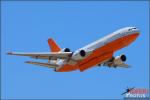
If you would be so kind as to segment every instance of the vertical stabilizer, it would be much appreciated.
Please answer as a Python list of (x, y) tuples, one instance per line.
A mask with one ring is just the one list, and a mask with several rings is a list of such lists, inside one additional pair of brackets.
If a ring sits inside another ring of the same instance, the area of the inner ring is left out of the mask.
[(61, 49), (51, 37), (49, 40), (48, 38), (48, 43), (51, 50), (51, 52), (59, 52)]

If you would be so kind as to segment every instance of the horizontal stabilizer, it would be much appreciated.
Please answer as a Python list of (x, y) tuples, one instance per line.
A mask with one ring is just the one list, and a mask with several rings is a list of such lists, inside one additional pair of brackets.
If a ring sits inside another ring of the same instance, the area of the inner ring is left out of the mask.
[(43, 66), (51, 68), (55, 68), (60, 66), (56, 64), (46, 63), (36, 62), (28, 61), (24, 63), (32, 64), (36, 65)]

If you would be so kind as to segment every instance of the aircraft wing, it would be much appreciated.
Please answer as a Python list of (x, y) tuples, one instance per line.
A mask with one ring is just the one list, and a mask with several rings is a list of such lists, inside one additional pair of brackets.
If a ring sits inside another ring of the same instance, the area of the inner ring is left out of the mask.
[(124, 63), (120, 64), (116, 67), (128, 68), (130, 67), (130, 66)]
[(60, 66), (56, 64), (47, 63), (37, 62), (28, 61), (24, 63), (32, 64), (36, 65), (43, 66), (51, 68), (55, 68)]
[(44, 59), (55, 60), (59, 58), (62, 59), (68, 59), (72, 53), (73, 52), (52, 52), (38, 53), (21, 53), (17, 52), (19, 53), (15, 52), (10, 52), (6, 54), (10, 55), (14, 55), (21, 56), (26, 56), (37, 59)]

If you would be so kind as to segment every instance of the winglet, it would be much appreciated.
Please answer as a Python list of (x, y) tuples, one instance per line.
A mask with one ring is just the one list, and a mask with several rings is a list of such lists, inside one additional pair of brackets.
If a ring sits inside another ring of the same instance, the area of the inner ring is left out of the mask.
[(50, 48), (52, 52), (59, 52), (61, 49), (51, 37), (49, 40), (48, 38), (48, 43)]

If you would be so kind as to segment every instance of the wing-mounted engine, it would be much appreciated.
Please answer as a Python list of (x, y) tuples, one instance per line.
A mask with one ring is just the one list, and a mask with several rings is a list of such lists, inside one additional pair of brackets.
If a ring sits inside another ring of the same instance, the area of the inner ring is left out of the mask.
[(113, 57), (107, 61), (106, 62), (105, 61), (103, 65), (105, 66), (117, 68), (115, 67), (128, 67), (128, 65), (124, 63), (127, 59), (125, 55), (124, 54), (116, 57)]
[(119, 65), (126, 61), (126, 56), (125, 55), (121, 55), (116, 57), (115, 58), (113, 62), (114, 62), (114, 65)]
[(81, 50), (77, 50), (79, 51), (74, 52), (72, 56), (72, 59), (75, 60), (81, 60), (89, 56), (92, 52), (92, 51)]

